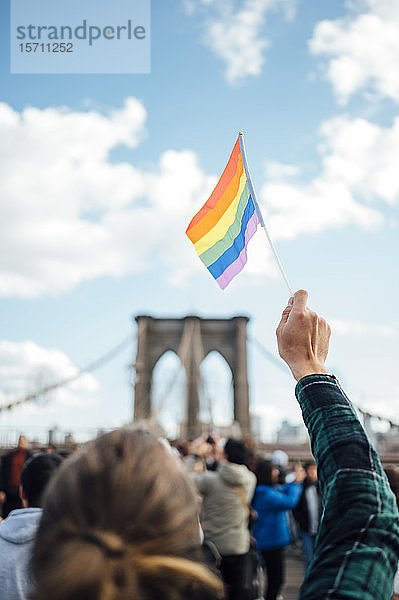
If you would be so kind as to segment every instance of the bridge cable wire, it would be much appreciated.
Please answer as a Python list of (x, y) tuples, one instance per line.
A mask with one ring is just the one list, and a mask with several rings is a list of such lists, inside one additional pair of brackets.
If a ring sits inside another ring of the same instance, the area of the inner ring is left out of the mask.
[[(118, 344), (105, 354), (74, 374), (55, 383), (42, 387), (23, 397), (0, 406), (0, 413), (4, 411), (9, 410), (35, 400), (44, 395), (59, 388), (64, 387), (77, 380), (86, 374), (93, 372), (112, 360), (122, 352), (128, 344), (131, 344), (136, 336), (130, 334)], [(173, 388), (176, 382), (182, 366), (185, 364), (188, 352), (194, 332), (194, 327), (189, 331), (184, 331), (179, 352), (181, 362), (167, 389), (164, 393), (158, 406), (156, 412), (156, 416), (159, 414), (167, 397)], [(257, 349), (260, 354), (277, 368), (288, 375), (287, 369), (282, 362), (257, 339), (253, 336), (247, 336), (248, 341)], [(391, 428), (399, 429), (399, 424), (379, 415), (370, 413), (359, 407), (354, 405), (356, 409), (360, 412), (363, 418), (374, 418), (388, 422)], [(199, 385), (204, 386), (204, 382), (202, 380)], [(202, 347), (202, 338), (200, 342)]]
[[(250, 343), (257, 349), (259, 353), (276, 367), (288, 375), (289, 373), (288, 367), (286, 367), (284, 362), (278, 358), (261, 343), (258, 339), (253, 336), (248, 336), (247, 338)], [(361, 408), (357, 404), (352, 403), (357, 411), (362, 415), (363, 420), (373, 418), (387, 422), (391, 428), (399, 429), (399, 424), (392, 421), (388, 417), (383, 417), (379, 415), (371, 413)]]
[(182, 370), (187, 367), (187, 361), (194, 333), (195, 324), (187, 320), (184, 324), (183, 332), (177, 353), (180, 359), (180, 362), (175, 371), (168, 384), (163, 392), (159, 401), (149, 420), (154, 423), (158, 421), (159, 415), (163, 409), (165, 403), (176, 384), (179, 376)]
[(247, 336), (247, 340), (257, 349), (260, 354), (270, 362), (277, 368), (287, 374), (289, 374), (288, 367), (281, 361), (283, 360), (278, 358), (274, 354), (265, 347), (256, 337), (252, 336)]
[(45, 395), (54, 390), (64, 387), (77, 380), (86, 374), (95, 371), (116, 357), (129, 345), (134, 341), (134, 336), (130, 335), (126, 337), (118, 344), (101, 357), (90, 363), (84, 368), (80, 370), (75, 374), (60, 380), (52, 384), (42, 387), (23, 397), (12, 401), (0, 406), (0, 413), (6, 410), (10, 410), (16, 407), (32, 401), (36, 400), (40, 397)]

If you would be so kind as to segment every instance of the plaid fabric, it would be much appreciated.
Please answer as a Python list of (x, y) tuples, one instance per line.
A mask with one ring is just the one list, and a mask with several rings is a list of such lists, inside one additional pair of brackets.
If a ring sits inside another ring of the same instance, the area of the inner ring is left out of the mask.
[(394, 574), (396, 570), (399, 554), (399, 525), (396, 501), (383, 470), (378, 456), (362, 427), (351, 404), (334, 376), (312, 375), (299, 380), (295, 390), (311, 440), (312, 451), (316, 461), (324, 510), (316, 542), (314, 555), (299, 593), (299, 600), (391, 600)]

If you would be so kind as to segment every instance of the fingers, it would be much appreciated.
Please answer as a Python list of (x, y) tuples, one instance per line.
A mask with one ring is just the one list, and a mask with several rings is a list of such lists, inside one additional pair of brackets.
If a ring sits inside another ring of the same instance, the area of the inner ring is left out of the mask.
[(306, 307), (308, 296), (308, 292), (304, 290), (299, 290), (294, 294), (293, 301), (293, 309), (300, 311), (304, 311)]
[(331, 336), (331, 329), (329, 325), (325, 319), (321, 317), (318, 317), (318, 324), (319, 334), (317, 344), (318, 355), (321, 360), (325, 361), (328, 353), (330, 336)]
[(294, 295), (294, 296), (289, 298), (287, 307), (284, 310), (280, 322), (277, 327), (276, 331), (277, 335), (283, 326), (286, 324), (290, 314), (293, 308), (299, 311), (305, 309), (308, 296), (308, 293), (304, 290), (298, 290)]
[(327, 321), (322, 317), (318, 317), (319, 319), (320, 326), (323, 330), (325, 332), (325, 336), (329, 339), (331, 334), (331, 328)]
[(282, 314), (281, 319), (277, 327), (276, 331), (277, 335), (281, 329), (285, 325), (292, 310), (292, 305), (288, 305), (284, 310)]

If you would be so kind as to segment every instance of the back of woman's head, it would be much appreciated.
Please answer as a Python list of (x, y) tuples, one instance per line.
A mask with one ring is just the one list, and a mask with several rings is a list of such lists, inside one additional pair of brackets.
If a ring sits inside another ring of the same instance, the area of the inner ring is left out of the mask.
[(211, 598), (220, 593), (219, 581), (201, 564), (200, 541), (195, 491), (178, 460), (150, 434), (125, 428), (114, 431), (97, 439), (85, 450), (65, 463), (50, 484), (45, 496), (43, 514), (33, 552), (32, 567), (36, 583), (33, 599), (72, 600), (120, 600), (124, 599), (147, 600), (179, 600), (187, 596), (194, 598)]
[(262, 459), (258, 461), (256, 468), (255, 473), (257, 480), (257, 485), (273, 485), (272, 473), (274, 466), (272, 462), (269, 460)]

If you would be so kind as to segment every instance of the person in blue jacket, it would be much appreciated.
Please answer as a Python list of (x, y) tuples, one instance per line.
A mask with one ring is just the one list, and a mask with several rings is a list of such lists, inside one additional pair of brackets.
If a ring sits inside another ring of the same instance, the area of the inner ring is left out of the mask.
[(295, 507), (301, 495), (302, 489), (301, 483), (304, 476), (303, 470), (298, 470), (296, 480), (283, 486), (278, 485), (279, 471), (270, 461), (260, 460), (256, 468), (257, 484), (252, 502), (252, 506), (257, 513), (258, 517), (253, 527), (253, 535), (256, 540), (258, 550), (262, 556), (267, 576), (267, 589), (265, 600), (276, 600), (284, 581), (285, 562), (284, 549), (291, 541), (287, 511)]

